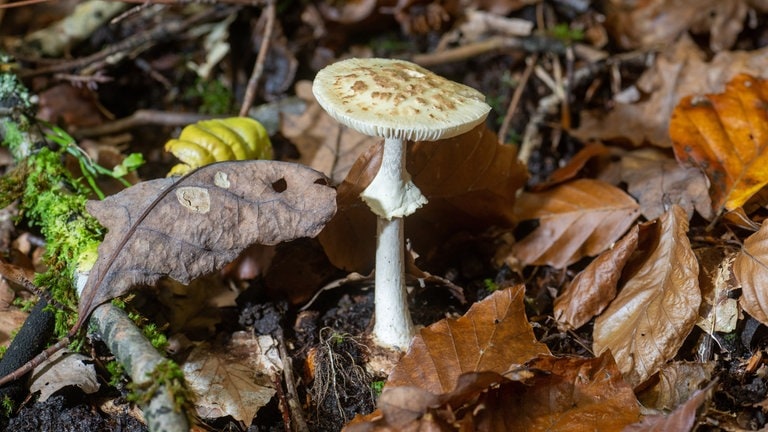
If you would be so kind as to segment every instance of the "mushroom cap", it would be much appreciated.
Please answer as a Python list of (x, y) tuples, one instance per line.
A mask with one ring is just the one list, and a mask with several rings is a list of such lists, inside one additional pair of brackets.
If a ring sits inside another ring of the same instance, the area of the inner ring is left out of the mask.
[(475, 89), (446, 79), (410, 62), (399, 60), (374, 58), (364, 59), (353, 58), (331, 64), (318, 72), (313, 84), (313, 92), (318, 102), (326, 112), (341, 123), (366, 135), (395, 139), (432, 141), (456, 136), (468, 131), (485, 120), (491, 108), (485, 102), (485, 96)]

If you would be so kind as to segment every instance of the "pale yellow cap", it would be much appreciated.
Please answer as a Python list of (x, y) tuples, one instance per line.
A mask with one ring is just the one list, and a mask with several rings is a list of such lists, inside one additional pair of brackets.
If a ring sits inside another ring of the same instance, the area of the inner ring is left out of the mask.
[(446, 79), (408, 61), (374, 58), (364, 59), (354, 58), (334, 63), (319, 71), (313, 83), (313, 92), (318, 102), (326, 112), (341, 123), (366, 135), (415, 141), (432, 141), (456, 136), (468, 131), (485, 120), (491, 108), (486, 104), (484, 95), (475, 89)]

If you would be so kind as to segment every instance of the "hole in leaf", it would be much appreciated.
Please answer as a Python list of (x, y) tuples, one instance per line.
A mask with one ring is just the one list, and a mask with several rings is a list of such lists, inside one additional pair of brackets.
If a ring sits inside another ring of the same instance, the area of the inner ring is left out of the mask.
[(287, 188), (287, 183), (285, 179), (284, 178), (280, 178), (280, 179), (276, 181), (271, 184), (272, 187), (275, 192), (280, 193), (284, 192)]

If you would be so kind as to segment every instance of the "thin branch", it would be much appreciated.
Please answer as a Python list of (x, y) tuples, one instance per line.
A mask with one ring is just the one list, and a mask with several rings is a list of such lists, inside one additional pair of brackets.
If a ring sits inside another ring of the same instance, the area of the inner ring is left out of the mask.
[[(144, 336), (142, 332), (130, 319), (125, 312), (109, 303), (105, 303), (93, 310), (89, 323), (95, 326), (99, 335), (105, 342), (120, 364), (124, 366), (126, 371), (134, 383), (141, 385), (153, 384), (152, 379), (152, 374), (160, 363), (167, 360), (152, 345)], [(150, 431), (181, 432), (186, 432), (190, 430), (187, 418), (184, 412), (176, 407), (173, 394), (170, 389), (161, 384), (153, 394), (150, 400), (141, 407), (145, 417)]]
[(285, 346), (285, 341), (283, 334), (282, 328), (278, 328), (276, 336), (278, 344), (278, 348), (281, 360), (283, 364), (283, 370), (287, 393), (286, 397), (288, 406), (293, 424), (292, 429), (297, 432), (308, 432), (309, 429), (303, 414), (303, 410), (299, 401), (299, 397), (295, 385), (292, 365), (291, 363), (292, 359), (288, 355)]
[(223, 117), (194, 113), (181, 113), (153, 110), (137, 110), (130, 116), (96, 126), (87, 128), (78, 129), (72, 133), (77, 138), (84, 138), (119, 133), (133, 128), (138, 126), (147, 125), (178, 126), (183, 126), (200, 121), (205, 120)]
[(276, 9), (274, 0), (269, 0), (266, 8), (263, 13), (266, 14), (266, 21), (264, 33), (254, 67), (252, 73), (248, 82), (243, 102), (239, 114), (242, 117), (247, 116), (248, 112), (253, 104), (255, 99), (258, 82), (262, 75), (267, 53), (268, 53), (274, 29), (274, 25), (276, 17)]
[(498, 133), (498, 139), (500, 143), (504, 143), (508, 132), (511, 121), (516, 111), (523, 92), (526, 86), (532, 72), (538, 60), (538, 54), (534, 54), (534, 56), (527, 59), (527, 65), (520, 80), (514, 92), (501, 126)]

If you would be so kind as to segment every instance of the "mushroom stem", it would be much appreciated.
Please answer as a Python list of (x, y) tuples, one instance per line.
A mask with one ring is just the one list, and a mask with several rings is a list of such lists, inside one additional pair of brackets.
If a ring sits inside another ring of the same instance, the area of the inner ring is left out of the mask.
[(418, 208), (427, 203), (427, 200), (411, 179), (405, 168), (405, 140), (389, 138), (385, 142), (380, 169), (369, 185), (360, 195), (369, 207), (378, 217), (388, 219), (407, 216), (414, 213)]
[[(413, 326), (408, 306), (405, 277), (404, 221), (402, 217), (384, 217), (380, 215), (377, 224), (377, 238), (375, 284), (375, 320), (373, 335), (379, 344), (403, 349), (407, 348), (414, 333)], [(407, 189), (403, 186), (409, 183), (419, 196), (425, 200), (416, 187), (410, 180), (405, 169), (405, 143), (398, 139), (387, 139), (385, 143), (381, 167), (374, 181), (380, 180), (378, 187), (382, 190), (396, 195)]]

